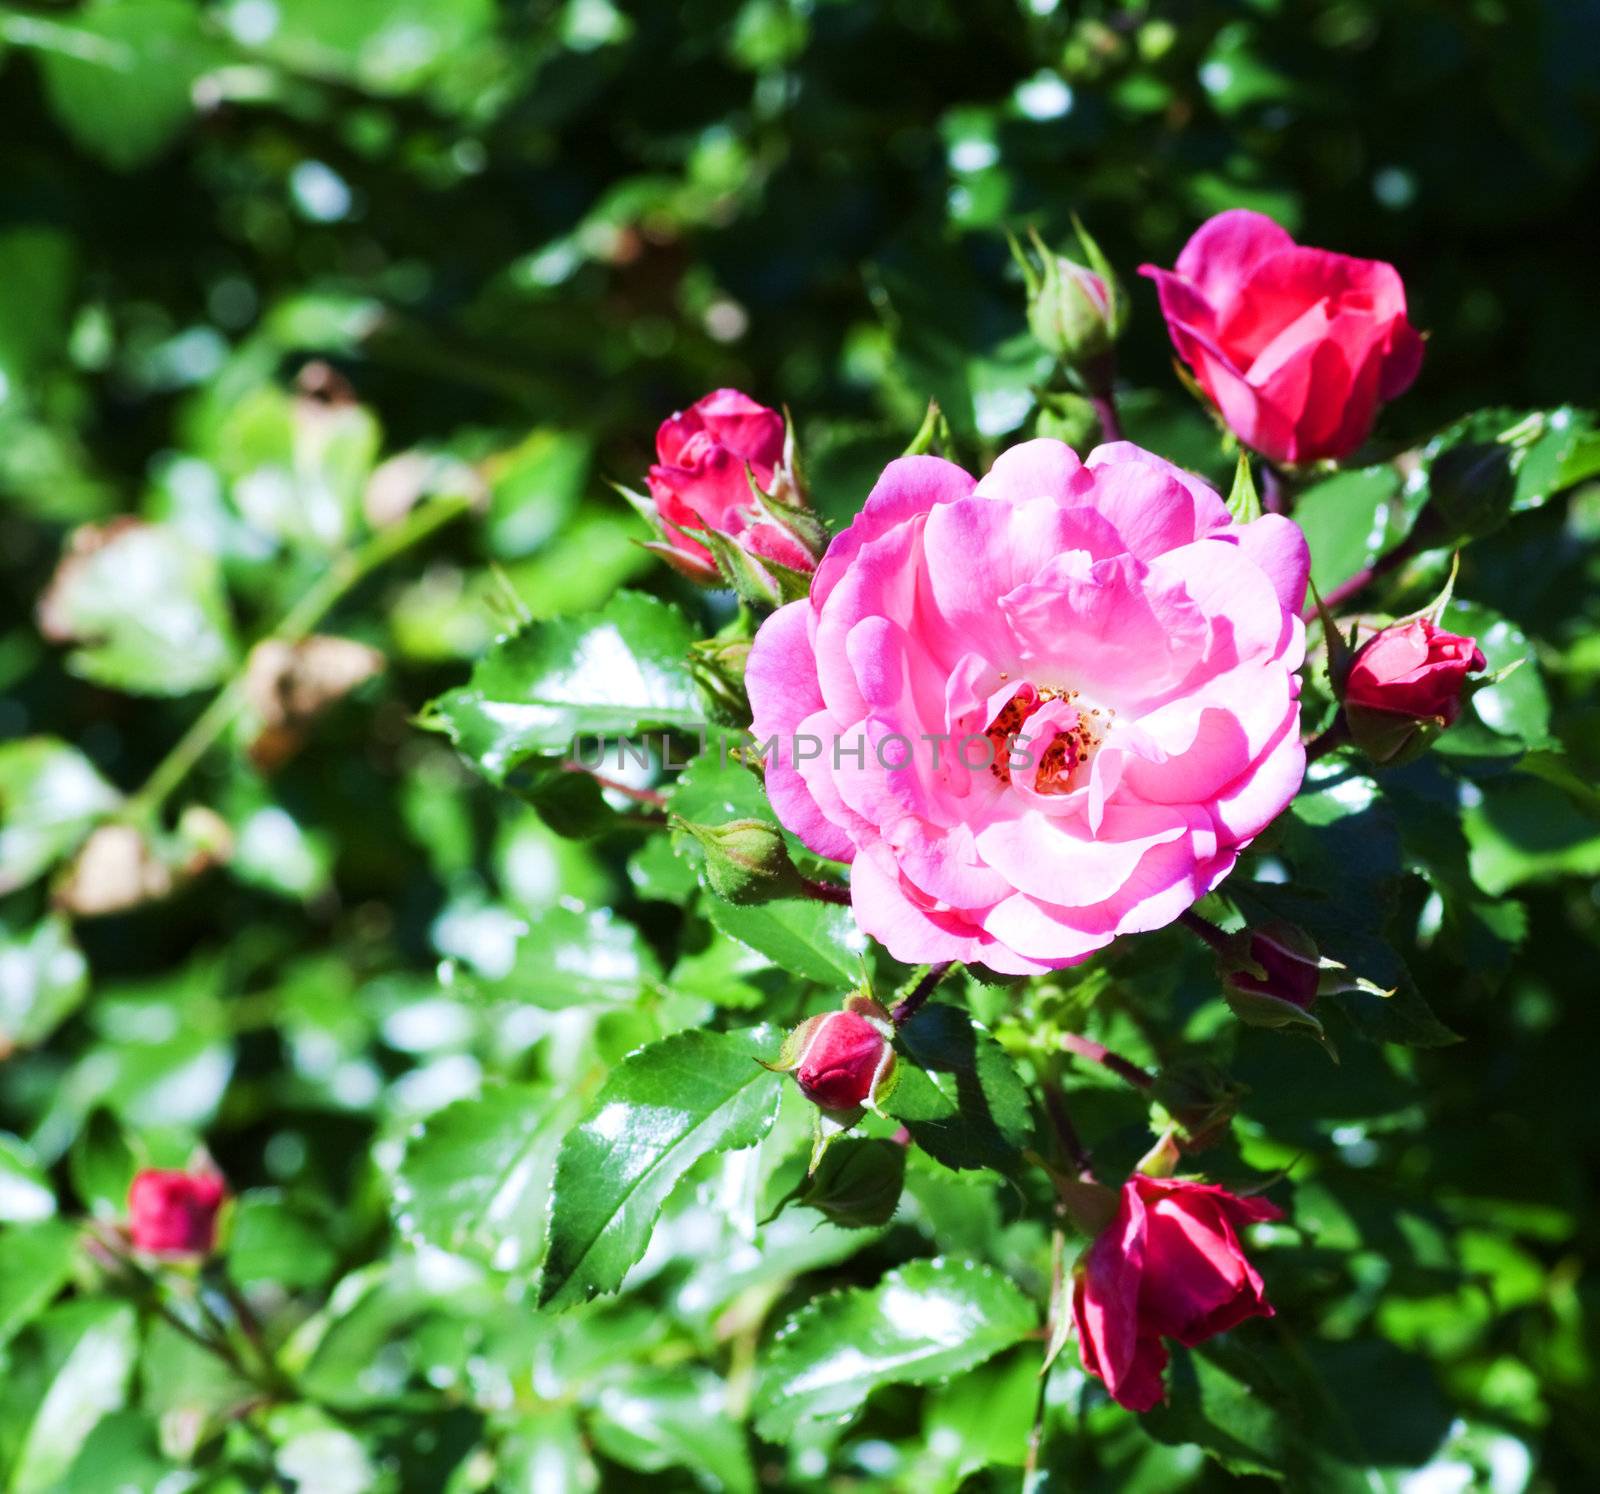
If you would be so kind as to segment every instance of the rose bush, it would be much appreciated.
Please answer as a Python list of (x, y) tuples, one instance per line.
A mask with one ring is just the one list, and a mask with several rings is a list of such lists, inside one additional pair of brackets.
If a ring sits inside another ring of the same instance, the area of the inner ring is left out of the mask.
[(775, 612), (758, 633), (746, 677), (758, 743), (773, 743), (765, 777), (778, 816), (817, 854), (852, 863), (851, 898), (859, 923), (902, 961), (967, 960), (1013, 974), (1073, 965), (1120, 935), (1168, 924), (1227, 875), (1242, 848), (1285, 807), (1303, 776), (1298, 701), (1308, 550), (1294, 523), (1273, 515), (1238, 525), (1206, 484), (1126, 442), (1099, 447), (1083, 462), (1060, 442), (1032, 441), (1003, 454), (981, 482), (936, 457), (908, 457), (891, 465), (819, 566), (809, 597)]

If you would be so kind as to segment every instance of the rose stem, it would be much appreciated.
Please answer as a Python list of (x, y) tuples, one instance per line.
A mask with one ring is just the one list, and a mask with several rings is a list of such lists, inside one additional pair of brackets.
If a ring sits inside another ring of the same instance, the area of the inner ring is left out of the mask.
[(1220, 951), (1225, 947), (1228, 937), (1224, 931), (1195, 913), (1190, 908), (1179, 915), (1179, 921), (1193, 932), (1213, 949)]
[(1313, 762), (1330, 751), (1350, 741), (1351, 737), (1346, 717), (1341, 713), (1329, 727), (1306, 744), (1305, 749), (1307, 763)]
[(806, 896), (818, 901), (841, 905), (849, 905), (851, 901), (850, 889), (844, 885), (802, 876), (801, 880)]
[(897, 1026), (904, 1023), (914, 1016), (953, 967), (954, 960), (931, 965), (906, 997), (893, 1008), (890, 1018)]
[(600, 774), (575, 761), (568, 761), (562, 765), (564, 771), (588, 774), (600, 788), (617, 793), (635, 802), (661, 808), (667, 807), (668, 803), (666, 796), (652, 789), (632, 787), (621, 782)]
[(1060, 1036), (1061, 1046), (1071, 1053), (1099, 1064), (1136, 1087), (1147, 1090), (1153, 1086), (1155, 1079), (1142, 1068), (1096, 1041), (1075, 1033), (1067, 1032)]
[(1041, 1091), (1045, 1108), (1061, 1146), (1077, 1171), (1080, 1181), (1095, 1182), (1090, 1154), (1080, 1137), (1067, 1109), (1065, 1099), (1060, 1089), (1058, 1076), (1051, 1074), (1045, 1078)]
[[(302, 642), (345, 595), (370, 574), (470, 509), (471, 499), (445, 498), (421, 504), (398, 523), (376, 532), (359, 546), (333, 559), (319, 578), (300, 598), (268, 637), (290, 645)], [(120, 819), (133, 822), (153, 820), (166, 800), (239, 715), (246, 703), (247, 659), (122, 809)]]

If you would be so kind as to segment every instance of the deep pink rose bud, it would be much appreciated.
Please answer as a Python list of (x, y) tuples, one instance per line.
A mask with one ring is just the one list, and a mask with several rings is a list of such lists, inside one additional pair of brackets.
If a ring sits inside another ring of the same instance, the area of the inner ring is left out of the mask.
[(895, 1079), (896, 1056), (891, 1043), (892, 1028), (883, 1009), (866, 997), (854, 996), (847, 1001), (845, 1009), (808, 1018), (788, 1036), (778, 1062), (769, 1067), (791, 1074), (805, 1096), (824, 1111), (857, 1112), (863, 1107), (875, 1107), (889, 1094)]
[(217, 1215), (228, 1193), (223, 1178), (214, 1172), (191, 1172), (144, 1169), (135, 1176), (129, 1192), (129, 1234), (135, 1250), (154, 1255), (207, 1255), (214, 1249)]
[[(648, 474), (650, 502), (663, 539), (648, 546), (682, 573), (705, 584), (737, 584), (743, 572), (761, 577), (760, 561), (767, 561), (809, 575), (827, 538), (801, 495), (784, 416), (734, 389), (718, 389), (664, 421), (657, 434), (657, 460)], [(745, 566), (740, 557), (750, 557), (757, 565)], [(739, 566), (738, 573), (728, 575), (729, 565)]]
[(1345, 704), (1420, 719), (1438, 719), (1444, 726), (1455, 722), (1469, 675), (1484, 671), (1487, 661), (1474, 639), (1445, 631), (1424, 617), (1386, 628), (1362, 647), (1353, 660), (1345, 684)]
[(1248, 968), (1235, 969), (1228, 974), (1228, 982), (1240, 991), (1270, 997), (1308, 1011), (1318, 996), (1323, 973), (1322, 961), (1314, 945), (1296, 930), (1279, 926), (1246, 932), (1244, 952), (1249, 963), (1265, 973), (1258, 975)]
[(1394, 266), (1299, 245), (1270, 218), (1245, 210), (1231, 210), (1214, 216), (1191, 237), (1172, 272), (1147, 264), (1140, 271), (1155, 280), (1171, 340), (1200, 386), (1241, 441), (1273, 461), (1296, 463), (1348, 456), (1369, 436), (1380, 404), (1400, 396), (1414, 381), (1424, 352), (1422, 338), (1408, 321), (1404, 284)]
[(1191, 1347), (1253, 1316), (1272, 1316), (1260, 1276), (1245, 1255), (1237, 1234), (1246, 1224), (1282, 1218), (1281, 1211), (1263, 1199), (1239, 1197), (1218, 1186), (1135, 1174), (1124, 1184), (1116, 1217), (1092, 1242), (1075, 1274), (1073, 1308), (1084, 1369), (1104, 1382), (1113, 1398), (1128, 1409), (1147, 1412), (1164, 1399), (1163, 1373), (1169, 1358), (1164, 1337)]

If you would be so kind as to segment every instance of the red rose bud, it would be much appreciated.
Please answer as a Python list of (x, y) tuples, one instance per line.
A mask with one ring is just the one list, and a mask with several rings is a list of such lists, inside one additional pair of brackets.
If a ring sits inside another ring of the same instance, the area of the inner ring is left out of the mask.
[(214, 1172), (191, 1172), (144, 1169), (135, 1176), (129, 1192), (129, 1233), (134, 1249), (152, 1255), (207, 1255), (214, 1249), (217, 1215), (228, 1193), (223, 1178)]
[(736, 390), (720, 388), (664, 421), (657, 434), (657, 460), (648, 473), (649, 498), (625, 494), (659, 528), (662, 538), (648, 547), (689, 578), (709, 585), (732, 584), (753, 600), (770, 601), (799, 583), (781, 584), (789, 576), (808, 577), (827, 542), (824, 529), (805, 503), (796, 469), (792, 438), (783, 415)]
[(773, 1070), (791, 1073), (803, 1094), (823, 1111), (858, 1112), (862, 1107), (875, 1107), (889, 1094), (895, 1079), (896, 1056), (891, 1042), (893, 1027), (882, 1008), (865, 996), (851, 996), (842, 1010), (811, 1017), (791, 1032)]
[(1105, 1383), (1114, 1400), (1131, 1410), (1149, 1411), (1164, 1398), (1163, 1373), (1168, 1361), (1165, 1337), (1191, 1347), (1254, 1316), (1273, 1316), (1260, 1276), (1245, 1255), (1237, 1236), (1246, 1224), (1282, 1218), (1281, 1211), (1265, 1200), (1241, 1198), (1218, 1186), (1134, 1174), (1123, 1187), (1115, 1220), (1093, 1240), (1074, 1276), (1073, 1310), (1084, 1368)]
[(1384, 629), (1357, 652), (1346, 681), (1345, 703), (1420, 719), (1438, 718), (1447, 726), (1457, 718), (1468, 675), (1484, 671), (1487, 661), (1473, 638), (1449, 633), (1424, 617)]

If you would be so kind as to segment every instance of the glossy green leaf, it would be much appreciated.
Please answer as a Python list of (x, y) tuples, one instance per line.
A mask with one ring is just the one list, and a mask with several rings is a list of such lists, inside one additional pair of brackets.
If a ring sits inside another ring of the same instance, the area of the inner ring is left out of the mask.
[(338, 79), (381, 94), (408, 92), (424, 84), (442, 63), (468, 49), (493, 21), (492, 0), (348, 0), (333, 9), (314, 0), (278, 0), (272, 28), (266, 40), (267, 51), (287, 66), (316, 78)]
[(20, 1414), (20, 1433), (9, 1471), (8, 1494), (57, 1494), (85, 1439), (103, 1416), (123, 1406), (138, 1350), (137, 1319), (132, 1306), (110, 1301), (81, 1300), (53, 1308), (15, 1343), (7, 1385), (12, 1415)]
[(620, 592), (595, 616), (537, 622), (496, 644), (475, 667), (469, 684), (439, 697), (429, 708), (426, 723), (444, 732), (493, 782), (502, 782), (519, 763), (536, 756), (568, 756), (581, 737), (590, 750), (602, 738), (613, 756), (617, 738), (668, 728), (697, 731), (705, 716), (684, 661), (694, 636), (682, 615), (666, 604), (639, 593)]
[(0, 1275), (0, 1348), (49, 1304), (71, 1277), (75, 1268), (76, 1228), (65, 1220), (50, 1218), (31, 1223), (12, 1225), (0, 1230), (0, 1253), (6, 1264)]
[(752, 1494), (757, 1485), (746, 1440), (740, 1426), (727, 1415), (728, 1387), (719, 1377), (700, 1367), (689, 1370), (643, 1370), (608, 1383), (599, 1391), (588, 1423), (597, 1449), (610, 1459), (641, 1474), (656, 1474), (674, 1466), (694, 1471), (704, 1486), (734, 1494)]
[(241, 1286), (275, 1283), (290, 1288), (317, 1290), (324, 1286), (337, 1267), (340, 1255), (329, 1223), (275, 1190), (252, 1189), (234, 1200), (228, 1232), (225, 1266), (229, 1279)]
[(85, 149), (119, 170), (132, 169), (160, 154), (178, 134), (193, 112), (192, 85), (216, 50), (201, 28), (197, 9), (187, 0), (95, 0), (72, 16), (70, 43), (47, 51), (43, 60), (46, 89), (53, 111), (69, 134)]
[(539, 1259), (544, 1243), (557, 1150), (573, 1112), (550, 1089), (529, 1085), (503, 1085), (444, 1108), (420, 1123), (410, 1138), (394, 1182), (393, 1208), (397, 1227), (410, 1240), (476, 1258), (502, 1271), (525, 1270)]
[(705, 911), (715, 926), (729, 937), (767, 957), (778, 968), (833, 989), (847, 989), (860, 984), (865, 940), (848, 907), (809, 899), (784, 899), (757, 905), (737, 906), (716, 898), (706, 898)]
[(994, 1467), (1016, 1468), (1024, 1465), (1039, 1392), (1040, 1355), (1036, 1348), (1024, 1346), (950, 1379), (930, 1394), (925, 1405), (918, 1487), (931, 1491), (955, 1491), (977, 1472)]
[(676, 1034), (630, 1055), (612, 1072), (581, 1123), (562, 1142), (554, 1183), (549, 1250), (541, 1280), (540, 1305), (565, 1307), (615, 1289), (646, 1247), (656, 1216), (677, 1182), (696, 1161), (715, 1152), (755, 1145), (772, 1125), (780, 1094), (780, 1080), (756, 1061), (777, 1052), (777, 1033), (760, 1028), (733, 1034), (693, 1031)]
[(0, 924), (0, 1054), (42, 1043), (81, 1002), (88, 990), (88, 965), (71, 935), (71, 927), (64, 918), (50, 915), (27, 933), (11, 936)]
[(0, 895), (24, 885), (74, 850), (87, 835), (95, 820), (116, 806), (120, 797), (81, 751), (52, 737), (37, 736), (0, 743)]
[(972, 1262), (938, 1259), (915, 1262), (887, 1274), (876, 1287), (835, 1292), (813, 1300), (783, 1323), (763, 1357), (755, 1405), (757, 1431), (767, 1440), (782, 1441), (808, 1420), (855, 1414), (878, 1386), (900, 1383), (922, 1384), (969, 1370), (1031, 1333), (1038, 1319), (1035, 1307), (1014, 1283), (992, 1268)]
[(1306, 534), (1312, 558), (1311, 578), (1323, 593), (1385, 554), (1408, 535), (1427, 495), (1422, 487), (1407, 488), (1395, 468), (1382, 464), (1342, 471), (1305, 489), (1294, 501), (1294, 519)]
[(507, 950), (457, 941), (467, 936), (453, 925), (435, 932), (444, 952), (461, 955), (475, 966), (476, 975), (468, 978), (469, 985), (490, 994), (552, 1010), (589, 1006), (614, 1006), (634, 1003), (642, 991), (656, 986), (660, 979), (659, 962), (635, 925), (607, 909), (581, 910), (558, 904), (529, 921)]
[(126, 1214), (130, 1186), (140, 1164), (117, 1119), (108, 1110), (96, 1110), (76, 1139), (70, 1154), (70, 1169), (73, 1187), (83, 1205), (96, 1217), (118, 1219)]
[(50, 1218), (56, 1213), (55, 1193), (29, 1146), (17, 1137), (0, 1131), (0, 1223), (29, 1224)]
[(945, 1165), (959, 1169), (989, 1167), (1010, 1171), (1020, 1163), (1020, 1150), (1030, 1144), (1034, 1125), (1028, 1093), (1011, 1061), (992, 1037), (959, 1007), (933, 1001), (900, 1027), (895, 1043), (901, 1055), (898, 1080), (885, 1108), (907, 1127), (916, 1143)]

